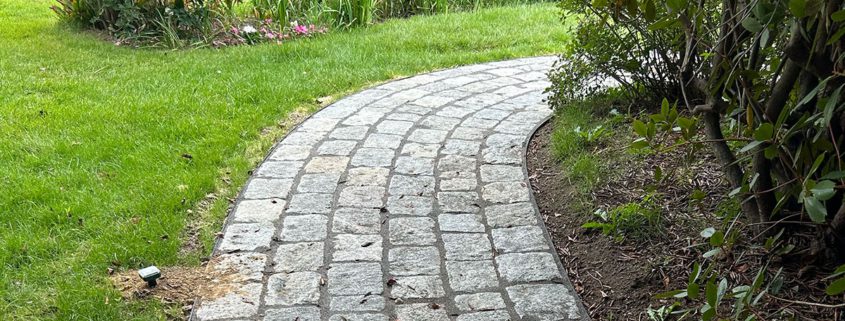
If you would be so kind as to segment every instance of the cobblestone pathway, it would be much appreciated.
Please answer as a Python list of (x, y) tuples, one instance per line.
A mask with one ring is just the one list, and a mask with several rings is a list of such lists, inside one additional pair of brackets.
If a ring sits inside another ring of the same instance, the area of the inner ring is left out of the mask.
[(253, 175), (229, 219), (210, 266), (227, 276), (217, 280), (220, 290), (203, 299), (194, 317), (200, 320), (346, 320), (350, 321), (531, 320), (582, 320), (586, 318), (537, 214), (524, 169), (524, 149), (531, 132), (551, 114), (541, 94), (548, 84), (545, 74), (555, 59), (542, 57), (467, 66), (394, 81), (347, 97), (316, 113), (279, 143)]

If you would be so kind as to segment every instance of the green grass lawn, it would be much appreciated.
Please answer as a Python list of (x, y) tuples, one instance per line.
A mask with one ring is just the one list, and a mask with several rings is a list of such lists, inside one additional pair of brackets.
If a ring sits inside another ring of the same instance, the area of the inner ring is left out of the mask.
[[(556, 8), (550, 5), (511, 7), (392, 21), (372, 27), (277, 45), (177, 51), (142, 50), (117, 47), (90, 34), (59, 24), (49, 9), (50, 0), (0, 0), (0, 320), (153, 320), (166, 318), (166, 309), (154, 302), (125, 302), (107, 280), (107, 268), (128, 269), (150, 264), (162, 266), (197, 265), (200, 257), (208, 255), (215, 233), (224, 219), (227, 200), (242, 186), (253, 166), (283, 132), (277, 124), (298, 108), (315, 108), (314, 98), (345, 93), (390, 78), (464, 64), (560, 52), (567, 35)], [(195, 251), (180, 252), (189, 223), (202, 227), (201, 247)], [(216, 191), (221, 196), (205, 215), (190, 214), (205, 195)]]

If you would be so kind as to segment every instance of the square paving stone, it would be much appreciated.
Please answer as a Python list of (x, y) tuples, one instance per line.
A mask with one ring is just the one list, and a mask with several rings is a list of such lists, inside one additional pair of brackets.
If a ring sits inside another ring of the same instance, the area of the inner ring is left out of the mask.
[(425, 117), (419, 124), (420, 127), (427, 128), (443, 130), (450, 131), (462, 121), (458, 118), (444, 117), (443, 116), (431, 115), (432, 116)]
[(456, 106), (447, 106), (436, 112), (436, 115), (440, 116), (456, 118), (462, 118), (471, 113), (475, 110), (467, 108)]
[(259, 177), (284, 178), (291, 178), (295, 177), (303, 166), (304, 162), (300, 161), (266, 161), (260, 165), (255, 174)]
[(430, 96), (425, 96), (414, 101), (413, 102), (414, 104), (422, 106), (431, 108), (435, 108), (443, 106), (455, 100), (455, 98), (438, 96), (436, 95), (428, 95)]
[(389, 250), (388, 259), (389, 257), (389, 273), (398, 276), (427, 275), (435, 275), (440, 273), (440, 258), (439, 251), (434, 247), (397, 247)]
[(380, 263), (335, 263), (330, 266), (327, 273), (328, 277), (328, 292), (332, 295), (359, 295), (372, 294), (377, 295), (383, 293), (382, 272)]
[(315, 304), (319, 303), (320, 295), (320, 274), (315, 272), (295, 272), (293, 273), (284, 273), (274, 274), (269, 277), (267, 283), (267, 293), (265, 297), (265, 304), (270, 305), (281, 305), (286, 306), (304, 304)]
[(338, 314), (332, 315), (329, 319), (329, 321), (388, 321), (387, 315), (374, 313), (362, 313), (358, 314)]
[(289, 145), (279, 145), (272, 153), (269, 158), (273, 160), (303, 160), (309, 157), (311, 153), (312, 148), (311, 146)]
[(496, 182), (485, 185), (482, 189), (482, 195), (485, 200), (494, 203), (508, 203), (527, 202), (530, 198), (529, 190), (526, 184), (522, 182)]
[(552, 254), (543, 252), (534, 252), (530, 253), (515, 253), (503, 254), (496, 257), (499, 272), (506, 281), (511, 282), (519, 282), (550, 281), (560, 279), (561, 277), (558, 267)]
[(326, 133), (322, 132), (316, 132), (294, 131), (286, 136), (280, 143), (280, 145), (290, 145), (309, 146), (313, 146), (325, 137)]
[(476, 213), (480, 210), (478, 194), (477, 192), (439, 192), (437, 195), (438, 203), (442, 211), (448, 213)]
[(525, 141), (525, 136), (518, 135), (500, 134), (493, 134), (488, 136), (486, 140), (486, 145), (492, 147), (513, 147), (522, 146)]
[(390, 292), (391, 298), (406, 299), (436, 298), (445, 297), (445, 292), (443, 286), (443, 282), (438, 274), (433, 276), (414, 276), (398, 277), (394, 278), (395, 282), (390, 288)]
[(396, 135), (384, 134), (378, 133), (374, 133), (369, 135), (363, 144), (363, 147), (370, 148), (382, 148), (397, 149), (401, 144), (402, 140), (402, 136)]
[(320, 155), (349, 156), (357, 144), (357, 141), (343, 140), (332, 140), (330, 141), (325, 141), (318, 147), (317, 152)]
[(273, 235), (276, 229), (272, 224), (266, 223), (244, 223), (240, 224), (230, 224), (226, 229), (219, 250), (223, 253), (237, 251), (255, 251), (269, 248)]
[(281, 217), (285, 206), (285, 201), (280, 199), (266, 199), (264, 200), (241, 200), (234, 211), (233, 216), (233, 222), (239, 222), (272, 223)]
[(512, 121), (503, 121), (494, 128), (494, 131), (498, 132), (519, 135), (525, 135), (530, 134), (534, 127), (533, 124), (528, 124), (520, 122)]
[(360, 148), (355, 153), (352, 159), (351, 164), (354, 166), (381, 167), (388, 167), (392, 165), (394, 154), (395, 156), (395, 151), (391, 149), (379, 148)]
[(497, 275), (492, 260), (472, 261), (447, 261), (446, 264), (447, 275), (448, 273), (450, 287), (457, 292), (473, 292), (498, 287), (499, 283)]
[(474, 117), (485, 119), (501, 120), (505, 118), (511, 114), (506, 111), (495, 109), (486, 108), (479, 111), (475, 113)]
[(519, 165), (523, 163), (522, 147), (511, 146), (509, 147), (493, 147), (484, 149), (482, 152), (483, 159), (485, 163), (494, 164), (512, 164)]
[(486, 311), (476, 312), (459, 315), (455, 321), (510, 321), (512, 320), (508, 312), (504, 310), (499, 310), (495, 311)]
[(490, 182), (513, 181), (524, 181), (525, 177), (521, 166), (495, 165), (482, 165), (480, 168), (481, 178), (482, 182)]
[(484, 138), (484, 133), (483, 129), (466, 127), (461, 126), (461, 127), (456, 128), (453, 132), (451, 136), (453, 138), (468, 140), (480, 140)]
[(332, 233), (355, 234), (378, 234), (381, 229), (381, 212), (377, 209), (349, 208), (340, 208), (335, 211), (333, 216)]
[(405, 135), (409, 129), (413, 126), (414, 123), (409, 121), (383, 120), (375, 129), (380, 133), (399, 135)]
[(278, 247), (274, 259), (274, 270), (277, 272), (286, 272), (317, 271), (324, 263), (324, 242), (305, 242), (303, 243), (283, 244)]
[(436, 241), (436, 237), (434, 233), (434, 223), (433, 219), (426, 217), (405, 217), (403, 218), (393, 218), (389, 220), (390, 242), (393, 245), (428, 245), (432, 244)]
[(332, 194), (316, 193), (302, 193), (300, 194), (294, 194), (291, 198), (288, 207), (287, 213), (318, 214), (326, 214), (330, 212), (332, 201)]
[(466, 127), (482, 129), (490, 129), (495, 127), (499, 122), (498, 120), (481, 118), (473, 116), (468, 118), (461, 123), (461, 127)]
[(544, 231), (538, 226), (520, 226), (518, 227), (492, 229), (492, 233), (493, 243), (498, 253), (520, 252), (539, 251), (550, 249), (546, 240)]
[(411, 104), (407, 104), (407, 105), (400, 106), (397, 110), (398, 112), (407, 113), (411, 113), (420, 115), (424, 115), (430, 112), (431, 108), (415, 105)]
[(382, 261), (382, 236), (378, 235), (341, 234), (335, 236), (332, 243), (333, 247), (332, 260), (336, 262), (345, 261)]
[(533, 284), (531, 285), (517, 285), (506, 288), (509, 297), (514, 304), (514, 308), (521, 318), (526, 319), (557, 320), (582, 320), (576, 298), (567, 287), (561, 284)]
[(397, 214), (407, 215), (424, 216), (431, 215), (433, 212), (434, 197), (401, 195), (399, 196), (389, 196), (387, 207), (389, 213), (392, 215)]
[(343, 127), (337, 128), (330, 133), (329, 137), (333, 139), (346, 139), (359, 140), (364, 138), (369, 130), (369, 126), (351, 126), (349, 127)]
[(477, 214), (438, 214), (439, 230), (446, 232), (470, 232), (481, 233), (485, 232), (485, 227), (481, 220), (481, 216)]
[(358, 167), (349, 169), (345, 183), (348, 186), (386, 186), (389, 173), (389, 169), (380, 167)]
[(321, 321), (321, 315), (320, 308), (315, 306), (306, 306), (302, 307), (294, 307), (274, 309), (269, 309), (265, 314), (264, 321)]
[(223, 273), (227, 275), (227, 280), (234, 282), (244, 282), (249, 281), (260, 282), (262, 281), (264, 269), (268, 258), (265, 254), (250, 252), (242, 252), (240, 253), (225, 254), (212, 258), (206, 268), (209, 273)]
[(453, 154), (467, 156), (474, 156), (478, 155), (481, 144), (481, 141), (474, 141), (455, 139), (450, 139), (446, 141), (446, 142), (444, 147), (442, 151), (443, 154)]
[(323, 215), (302, 215), (300, 216), (289, 216), (285, 217), (281, 234), (281, 240), (288, 242), (319, 241), (325, 239), (327, 234), (327, 217)]
[(455, 306), (461, 311), (479, 311), (503, 309), (507, 308), (501, 293), (495, 292), (482, 292), (484, 293), (479, 293), (458, 295), (454, 297)]
[(431, 93), (420, 89), (413, 88), (411, 89), (407, 89), (396, 93), (391, 96), (392, 97), (400, 98), (406, 100), (406, 101), (411, 100), (418, 99)]
[(308, 163), (305, 168), (306, 173), (343, 173), (345, 170), (349, 161), (349, 157), (333, 156), (318, 156), (312, 158)]
[(223, 295), (211, 300), (207, 299), (202, 301), (196, 313), (197, 318), (202, 321), (209, 320), (215, 320), (231, 318), (252, 318), (257, 315), (259, 306), (262, 287), (261, 283), (248, 283), (246, 284), (233, 284), (225, 286), (229, 290)]
[(247, 185), (242, 196), (246, 199), (285, 198), (287, 197), (291, 189), (293, 183), (292, 179), (253, 178)]
[(395, 112), (397, 113), (388, 114), (385, 118), (390, 120), (394, 120), (410, 122), (415, 122), (422, 118), (420, 115), (411, 113)]
[(415, 175), (434, 175), (434, 158), (424, 158), (405, 156), (401, 156), (396, 160), (395, 172), (402, 174)]
[(453, 178), (449, 179), (440, 179), (440, 191), (471, 191), (476, 189), (477, 185), (477, 179), (473, 178)]
[(442, 305), (434, 305), (426, 303), (418, 303), (416, 304), (402, 304), (395, 307), (397, 319), (403, 321), (449, 321), (450, 319), (444, 306)]
[(334, 296), (330, 298), (330, 310), (333, 311), (350, 312), (373, 311), (382, 311), (385, 306), (385, 300), (383, 296), (369, 294), (371, 295)]
[(426, 144), (438, 144), (443, 142), (447, 136), (448, 132), (444, 130), (426, 129), (415, 129), (408, 138), (408, 141)]
[(532, 225), (537, 224), (537, 216), (534, 206), (530, 203), (513, 203), (515, 204), (495, 205), (488, 206), (483, 210), (488, 224), (493, 228)]
[(476, 164), (475, 158), (455, 155), (448, 155), (441, 158), (438, 163), (437, 168), (440, 173), (440, 178), (475, 178)]
[(445, 254), (447, 260), (472, 260), (491, 259), (493, 256), (492, 247), (486, 234), (480, 233), (464, 234), (444, 233), (442, 236), (446, 253)]
[(339, 119), (323, 118), (311, 118), (304, 121), (297, 129), (309, 132), (327, 132), (333, 130), (339, 121)]
[(378, 186), (347, 186), (341, 192), (338, 201), (338, 206), (369, 208), (379, 208), (384, 206), (383, 198), (385, 194), (385, 188)]
[(319, 173), (315, 174), (304, 174), (301, 178), (296, 191), (303, 193), (323, 193), (332, 194), (336, 190), (340, 177), (340, 173)]
[(413, 143), (406, 143), (403, 148), (401, 152), (402, 155), (409, 155), (412, 157), (418, 157), (433, 158), (437, 156), (439, 150), (443, 147), (439, 144), (421, 144), (411, 142)]
[(353, 115), (343, 120), (342, 124), (352, 126), (369, 126), (374, 124), (378, 122), (384, 115), (384, 113), (374, 111), (370, 111), (362, 109)]
[(414, 176), (394, 175), (390, 181), (389, 191), (391, 195), (429, 196), (433, 195), (435, 187), (435, 181), (434, 177), (428, 176)]

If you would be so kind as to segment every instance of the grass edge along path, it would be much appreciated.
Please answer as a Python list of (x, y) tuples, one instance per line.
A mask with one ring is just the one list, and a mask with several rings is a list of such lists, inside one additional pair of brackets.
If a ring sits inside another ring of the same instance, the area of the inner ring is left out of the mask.
[[(227, 199), (235, 195), (255, 164), (284, 131), (276, 125), (298, 108), (316, 110), (315, 97), (339, 96), (384, 80), (459, 65), (560, 52), (567, 37), (556, 8), (550, 5), (521, 6), (391, 21), (378, 25), (285, 44), (228, 48), (220, 50), (155, 51), (116, 47), (89, 34), (57, 24), (46, 0), (6, 0), (0, 6), (0, 103), (0, 212), (0, 320), (151, 320), (167, 318), (169, 309), (150, 301), (125, 302), (108, 283), (107, 270), (136, 268), (143, 265), (195, 265), (207, 254), (226, 213)], [(206, 214), (199, 217), (201, 246), (189, 255), (179, 255), (189, 214), (207, 194), (226, 186)]]

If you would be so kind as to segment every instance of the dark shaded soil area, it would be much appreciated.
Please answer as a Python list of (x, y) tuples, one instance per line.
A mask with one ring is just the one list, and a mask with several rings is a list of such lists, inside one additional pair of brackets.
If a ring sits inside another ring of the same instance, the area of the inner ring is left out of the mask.
[[(597, 146), (593, 151), (604, 160), (611, 177), (603, 179), (587, 196), (575, 186), (552, 155), (550, 141), (553, 126), (551, 121), (539, 129), (529, 144), (527, 159), (530, 182), (543, 218), (574, 286), (593, 320), (649, 320), (647, 309), (670, 305), (672, 301), (654, 299), (655, 294), (685, 288), (692, 264), (701, 260), (703, 253), (711, 249), (699, 234), (705, 227), (720, 226), (720, 207), (729, 189), (723, 181), (719, 169), (712, 165), (712, 156), (702, 152), (696, 154), (692, 163), (684, 162), (684, 151), (678, 151), (646, 157), (625, 156), (626, 138), (611, 140), (607, 146)], [(763, 309), (800, 320), (843, 320), (842, 301), (824, 295), (822, 274), (802, 275), (801, 267), (784, 264), (784, 291), (777, 297), (765, 296)], [(592, 211), (596, 209), (608, 210), (624, 203), (641, 201), (648, 194), (653, 195), (655, 203), (661, 210), (665, 222), (658, 237), (634, 240), (627, 238), (620, 240), (581, 227), (585, 222), (597, 220)], [(761, 267), (767, 254), (751, 246), (737, 245), (721, 268), (729, 275), (732, 283), (750, 282)], [(665, 180), (656, 183), (654, 172), (661, 167)], [(792, 318), (787, 317), (761, 320), (787, 320)], [(688, 320), (700, 319), (696, 315)]]

